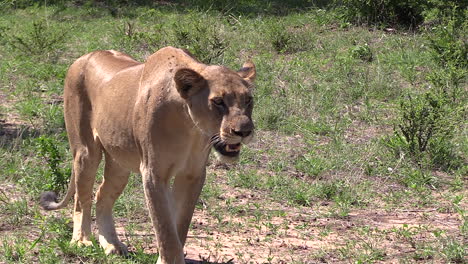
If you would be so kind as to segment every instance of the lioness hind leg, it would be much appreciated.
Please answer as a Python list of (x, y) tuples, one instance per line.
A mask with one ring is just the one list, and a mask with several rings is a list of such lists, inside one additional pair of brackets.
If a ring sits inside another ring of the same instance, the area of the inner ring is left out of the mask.
[(74, 223), (73, 234), (71, 242), (81, 245), (92, 245), (91, 238), (92, 234), (91, 229), (91, 212), (92, 200), (93, 186), (97, 169), (101, 159), (101, 151), (98, 147), (92, 148), (82, 146), (74, 149), (74, 168), (76, 188), (73, 218)]
[(112, 209), (116, 200), (121, 194), (128, 182), (129, 175), (129, 171), (122, 168), (108, 155), (106, 155), (105, 159), (104, 182), (101, 184), (97, 193), (96, 218), (99, 231), (99, 242), (104, 249), (106, 254), (118, 254), (127, 255), (128, 253), (127, 247), (118, 239), (112, 214)]

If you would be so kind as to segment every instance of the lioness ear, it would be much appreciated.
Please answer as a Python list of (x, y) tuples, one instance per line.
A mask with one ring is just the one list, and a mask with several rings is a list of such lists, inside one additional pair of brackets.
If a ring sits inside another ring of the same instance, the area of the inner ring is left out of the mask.
[(237, 73), (243, 78), (251, 82), (252, 82), (255, 80), (256, 74), (256, 70), (255, 66), (252, 61), (248, 60), (250, 61), (245, 62), (242, 67)]
[(177, 90), (183, 99), (187, 99), (191, 96), (195, 94), (203, 88), (206, 84), (206, 80), (199, 74), (193, 70), (187, 68), (183, 68), (178, 70), (175, 74), (174, 78), (176, 85)]

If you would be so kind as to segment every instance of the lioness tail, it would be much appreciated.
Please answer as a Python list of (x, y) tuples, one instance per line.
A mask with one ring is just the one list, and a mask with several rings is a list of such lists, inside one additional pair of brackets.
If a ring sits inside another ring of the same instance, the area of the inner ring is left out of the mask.
[(75, 191), (75, 186), (74, 171), (72, 170), (70, 182), (67, 192), (65, 196), (61, 202), (57, 202), (57, 196), (55, 192), (49, 191), (42, 193), (40, 199), (40, 205), (43, 209), (48, 210), (55, 210), (60, 209), (66, 206), (72, 196), (74, 195)]

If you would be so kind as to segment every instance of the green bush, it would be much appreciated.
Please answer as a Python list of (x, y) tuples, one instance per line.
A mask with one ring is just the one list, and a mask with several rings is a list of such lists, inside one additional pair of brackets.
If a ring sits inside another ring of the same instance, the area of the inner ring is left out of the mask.
[(358, 24), (376, 25), (385, 26), (396, 26), (398, 25), (406, 27), (415, 28), (425, 21), (446, 12), (457, 5), (461, 10), (466, 9), (466, 1), (460, 0), (372, 0), (335, 0), (334, 3), (340, 9), (343, 14), (343, 19), (347, 22)]
[(294, 27), (290, 28), (285, 26), (282, 22), (272, 22), (267, 31), (267, 38), (271, 44), (274, 50), (278, 53), (292, 53), (309, 50), (314, 43), (314, 40), (312, 39), (303, 32), (301, 30), (299, 27)]
[(435, 61), (439, 63), (443, 67), (453, 66), (457, 68), (468, 68), (468, 44), (466, 40), (466, 35), (468, 32), (468, 22), (465, 15), (457, 8), (454, 8), (450, 13), (448, 17), (443, 18), (445, 22), (432, 28), (431, 28), (429, 36), (429, 47), (430, 47)]
[(207, 64), (222, 64), (224, 59), (224, 54), (229, 45), (218, 29), (219, 25), (208, 23), (206, 21), (196, 20), (189, 24), (181, 22), (174, 25), (173, 31), (175, 42), (175, 46), (189, 50), (197, 59)]
[(7, 44), (20, 51), (26, 55), (42, 55), (54, 52), (55, 54), (58, 49), (62, 47), (66, 36), (66, 31), (60, 30), (54, 26), (49, 25), (43, 20), (38, 20), (27, 26), (25, 30), (21, 32), (8, 34), (9, 33), (2, 33), (7, 35)]
[[(444, 124), (440, 124), (444, 114), (443, 101), (429, 92), (424, 95), (415, 97), (409, 96), (405, 100), (401, 100), (400, 103), (401, 117), (398, 125), (399, 131), (396, 135), (402, 136), (408, 144), (408, 149), (411, 154), (414, 154), (418, 152), (425, 152), (430, 141), (434, 135), (444, 128)], [(447, 134), (450, 132), (445, 130), (443, 134)]]
[[(440, 67), (429, 74), (428, 78), (435, 88), (443, 92), (454, 107), (462, 105), (466, 103), (466, 96), (465, 87), (468, 65), (468, 45), (466, 38), (468, 31), (468, 22), (466, 18), (468, 10), (461, 10), (461, 8), (455, 6), (450, 9), (446, 9), (444, 13), (439, 9), (435, 9), (431, 11), (440, 16), (432, 19), (439, 21), (438, 24), (428, 29), (428, 46), (434, 60)], [(428, 12), (428, 17), (435, 15)]]
[(404, 1), (394, 0), (337, 0), (338, 5), (343, 7), (343, 17), (346, 21), (357, 24), (378, 25), (386, 26), (393, 25), (415, 26), (423, 21), (422, 13), (426, 0), (408, 0)]
[(428, 47), (434, 61), (439, 65), (428, 74), (428, 79), (432, 84), (424, 94), (408, 95), (399, 103), (399, 115), (395, 129), (395, 135), (387, 140), (387, 144), (398, 156), (402, 153), (408, 154), (418, 165), (447, 170), (456, 169), (464, 163), (463, 158), (457, 152), (457, 148), (453, 141), (458, 129), (465, 120), (467, 98), (465, 89), (467, 66), (467, 44), (465, 38), (468, 27), (463, 15), (466, 11), (461, 11), (454, 3), (458, 1), (450, 1), (445, 5), (438, 3), (441, 1), (428, 1), (432, 4), (438, 4), (432, 9), (426, 11), (425, 15), (428, 19), (433, 12), (440, 15), (437, 19), (437, 24), (428, 30)]
[(399, 108), (399, 116), (394, 131), (394, 135), (387, 139), (386, 143), (388, 147), (394, 151), (397, 156), (407, 155), (421, 167), (426, 166), (448, 170), (457, 168), (461, 163), (460, 158), (456, 155), (452, 141), (457, 123), (444, 95), (427, 92), (425, 94), (412, 96), (408, 95), (400, 101)]
[(467, 2), (464, 0), (426, 0), (427, 4), (425, 6), (423, 13), (424, 18), (424, 22), (428, 25), (433, 25), (442, 24), (447, 18), (451, 17), (455, 17), (460, 18), (461, 21), (465, 20), (467, 9)]
[(57, 143), (53, 138), (42, 136), (37, 139), (37, 147), (39, 154), (48, 164), (49, 168), (47, 172), (44, 176), (43, 181), (45, 183), (44, 190), (51, 190), (57, 193), (60, 193), (66, 190), (69, 177), (71, 173), (71, 169), (62, 167), (63, 162), (63, 158), (57, 147)]
[(356, 45), (351, 48), (349, 52), (350, 52), (351, 57), (355, 58), (356, 59), (360, 59), (363, 61), (371, 62), (373, 59), (373, 54), (368, 44), (367, 43), (363, 45)]
[(137, 26), (135, 22), (125, 21), (121, 26), (117, 27), (117, 30), (114, 35), (115, 40), (119, 46), (124, 51), (128, 53), (136, 53), (140, 52), (144, 53), (146, 52), (150, 54), (167, 45), (165, 38), (166, 32), (161, 24), (156, 24), (144, 31)]

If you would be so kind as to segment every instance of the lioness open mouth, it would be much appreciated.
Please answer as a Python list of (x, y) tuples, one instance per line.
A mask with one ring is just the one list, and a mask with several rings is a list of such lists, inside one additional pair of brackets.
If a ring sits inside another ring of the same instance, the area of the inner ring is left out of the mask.
[(221, 140), (218, 136), (216, 136), (212, 138), (213, 146), (214, 147), (216, 151), (225, 156), (231, 157), (235, 157), (239, 155), (240, 153), (241, 147), (241, 143), (233, 144), (227, 144)]

